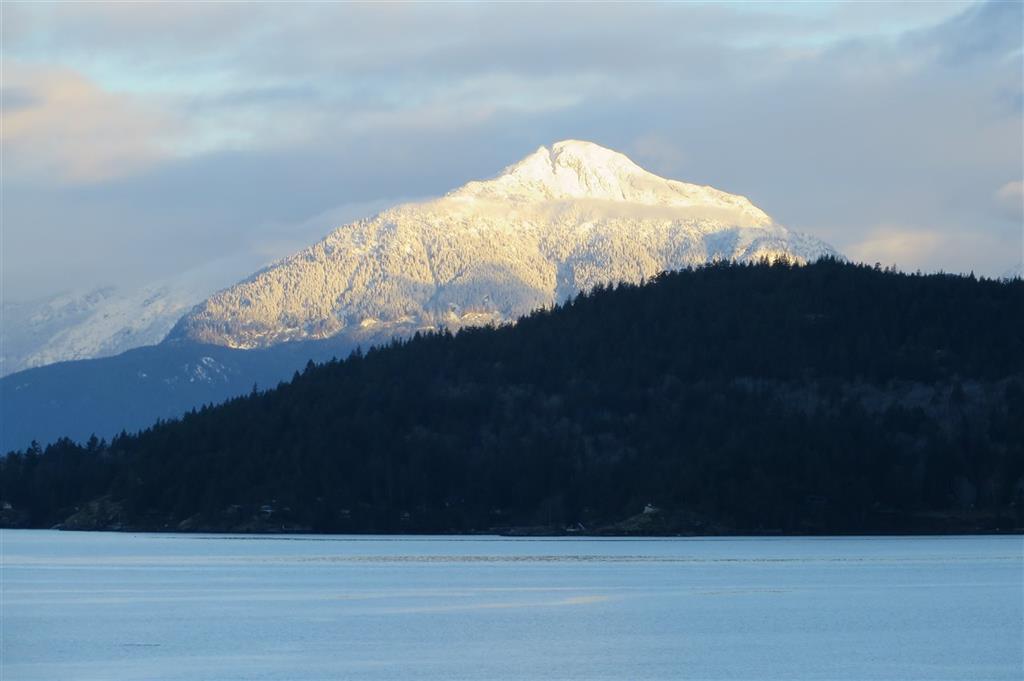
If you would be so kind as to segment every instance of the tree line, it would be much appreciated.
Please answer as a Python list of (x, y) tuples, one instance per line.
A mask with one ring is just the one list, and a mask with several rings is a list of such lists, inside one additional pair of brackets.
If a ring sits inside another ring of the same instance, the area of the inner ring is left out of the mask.
[(743, 264), (718, 263), (661, 275), (640, 285), (602, 286), (508, 326), (427, 333), (306, 369), (275, 388), (197, 410), (110, 441), (35, 443), (0, 460), (0, 494), (7, 524), (42, 527), (59, 523), (100, 499), (113, 512), (95, 527), (223, 530), (292, 528), (331, 532), (583, 531), (692, 533), (969, 531), (1021, 528), (1024, 518), (1024, 283), (944, 274), (910, 274), (827, 259), (803, 267), (784, 261)]

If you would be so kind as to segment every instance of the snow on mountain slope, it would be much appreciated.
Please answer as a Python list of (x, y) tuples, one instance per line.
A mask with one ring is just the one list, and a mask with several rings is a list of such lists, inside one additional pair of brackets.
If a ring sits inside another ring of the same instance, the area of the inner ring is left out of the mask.
[(3, 306), (2, 345), (4, 353), (0, 357), (0, 375), (66, 360), (111, 356), (132, 348), (159, 343), (186, 311), (218, 289), (235, 281), (238, 275), (193, 271), (134, 290), (105, 287), (82, 293), (69, 293), (24, 303), (4, 301)]
[(234, 284), (247, 275), (323, 234), (325, 226), (373, 214), (391, 203), (375, 200), (370, 202), (342, 204), (300, 222), (281, 224), (271, 238), (248, 243), (235, 252), (218, 257), (179, 273), (136, 288), (107, 286), (84, 291), (70, 292), (23, 302), (4, 299), (0, 308), (0, 376), (61, 361), (107, 357), (135, 348), (159, 343), (187, 311), (220, 289)]
[(87, 292), (74, 294), (67, 293), (25, 302), (2, 300), (2, 315), (3, 323), (0, 327), (0, 376), (31, 366), (31, 357), (61, 331), (83, 321), (114, 292), (114, 287), (102, 287)]
[(804, 261), (836, 253), (828, 244), (783, 228), (745, 198), (711, 188), (665, 179), (643, 170), (624, 155), (588, 142), (566, 141), (539, 149), (492, 180), (471, 182), (440, 199), (395, 207), (372, 218), (341, 226), (320, 242), (209, 298), (181, 320), (169, 336), (238, 348), (264, 347), (287, 341), (325, 338), (341, 334), (358, 342), (374, 342), (424, 329), (504, 322), (604, 282), (636, 282), (663, 271), (719, 259), (748, 260), (785, 255)]

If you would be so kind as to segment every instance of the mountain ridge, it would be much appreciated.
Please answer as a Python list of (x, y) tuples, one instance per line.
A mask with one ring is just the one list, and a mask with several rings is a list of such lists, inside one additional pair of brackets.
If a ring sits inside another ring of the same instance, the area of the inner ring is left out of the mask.
[(781, 226), (745, 198), (712, 188), (662, 178), (639, 167), (624, 155), (597, 145), (573, 140), (542, 147), (489, 180), (472, 181), (438, 199), (396, 206), (370, 218), (339, 227), (319, 242), (208, 298), (179, 321), (168, 337), (246, 349), (344, 334), (352, 342), (366, 344), (441, 326), (453, 329), (511, 321), (537, 308), (557, 303), (599, 284), (642, 281), (661, 272), (718, 259), (744, 261), (785, 256), (801, 262), (838, 254), (830, 245)]
[(240, 254), (233, 257), (221, 259), (134, 288), (108, 285), (80, 291), (72, 291), (21, 302), (6, 300), (2, 302), (3, 325), (0, 329), (0, 376), (62, 362), (110, 357), (140, 347), (155, 345), (163, 341), (181, 317), (216, 291), (237, 282), (240, 275), (258, 265), (264, 258), (251, 254)]
[(574, 199), (594, 199), (642, 205), (656, 205), (676, 207), (714, 207), (746, 214), (752, 225), (767, 226), (773, 222), (770, 217), (751, 203), (746, 197), (727, 193), (709, 186), (699, 185), (663, 178), (642, 168), (622, 153), (582, 140), (563, 140), (548, 147), (542, 146), (522, 160), (507, 167), (493, 179), (481, 181), (472, 181), (445, 195), (452, 198), (495, 198), (505, 200), (544, 201)]
[(135, 290), (106, 286), (80, 292), (69, 292), (25, 302), (3, 301), (3, 356), (0, 360), (0, 376), (20, 371), (66, 361), (109, 357), (140, 346), (157, 344), (163, 340), (181, 316), (215, 290), (217, 286), (189, 286), (170, 280), (154, 283)]
[[(0, 487), (9, 506), (0, 524), (78, 529), (242, 532), (600, 534), (782, 534), (1019, 532), (1024, 524), (1024, 320), (1014, 313), (1024, 301), (1024, 282), (940, 274), (914, 275), (828, 259), (800, 267), (788, 263), (716, 264), (660, 275), (642, 285), (605, 286), (498, 328), (424, 334), (301, 371), (292, 380), (109, 442), (37, 444), (0, 460)], [(235, 351), (211, 345), (202, 351), (248, 357), (271, 350)]]
[(826, 243), (780, 226), (746, 199), (711, 188), (658, 178), (617, 152), (588, 143), (568, 142), (541, 148), (489, 180), (470, 182), (437, 199), (402, 204), (339, 227), (317, 242), (206, 298), (177, 320), (161, 343), (107, 358), (72, 361), (14, 373), (0, 379), (4, 421), (0, 441), (4, 448), (22, 446), (32, 438), (46, 442), (65, 435), (78, 439), (144, 427), (157, 418), (170, 418), (202, 404), (219, 402), (286, 379), (310, 359), (321, 360), (427, 331), (506, 324), (601, 285), (649, 280), (664, 271), (696, 266), (715, 260), (751, 261), (781, 257), (804, 262), (836, 254)]

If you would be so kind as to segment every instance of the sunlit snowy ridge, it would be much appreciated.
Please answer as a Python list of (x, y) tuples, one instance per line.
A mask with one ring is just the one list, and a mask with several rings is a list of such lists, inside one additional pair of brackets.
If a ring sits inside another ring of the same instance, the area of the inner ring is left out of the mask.
[(316, 244), (237, 284), (238, 277), (258, 265), (244, 255), (133, 289), (104, 288), (27, 303), (4, 302), (0, 375), (61, 361), (111, 356), (139, 346), (157, 344), (167, 335), (237, 348), (267, 347), (285, 341), (337, 337), (361, 343), (381, 342), (419, 330), (505, 322), (603, 282), (638, 281), (658, 273), (719, 258), (745, 260), (786, 255), (801, 261), (835, 253), (827, 244), (780, 226), (747, 199), (709, 187), (665, 179), (644, 170), (623, 155), (588, 142), (568, 141), (541, 148), (490, 180), (470, 182), (437, 200), (394, 207), (373, 218), (342, 226)]
[(642, 169), (624, 155), (588, 142), (564, 141), (538, 150), (489, 181), (473, 181), (437, 200), (394, 207), (374, 217), (340, 227), (320, 242), (209, 298), (180, 321), (169, 336), (240, 348), (264, 347), (287, 341), (328, 338), (339, 335), (370, 342), (441, 326), (450, 328), (508, 321), (602, 283), (640, 281), (661, 272), (720, 259), (746, 261), (783, 255), (803, 262), (836, 253), (829, 245), (781, 226), (745, 198), (707, 187), (662, 178)]

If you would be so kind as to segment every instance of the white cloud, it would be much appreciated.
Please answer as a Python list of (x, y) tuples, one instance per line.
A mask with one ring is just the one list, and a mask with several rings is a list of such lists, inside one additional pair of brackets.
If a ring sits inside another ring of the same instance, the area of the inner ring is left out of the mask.
[(943, 244), (944, 239), (941, 234), (923, 229), (894, 226), (875, 227), (861, 240), (848, 246), (846, 250), (847, 254), (856, 260), (868, 263), (880, 263), (887, 266), (894, 264), (904, 269), (914, 269), (930, 261)]
[[(181, 125), (165, 113), (135, 97), (107, 92), (72, 69), (29, 67), (6, 59), (3, 64), (4, 102), (2, 133), (0, 137), (7, 172), (19, 178), (36, 177), (48, 182), (58, 179), (67, 181), (94, 182), (135, 172), (169, 156), (168, 150), (172, 136), (180, 131)], [(13, 100), (8, 106), (8, 92)]]
[[(996, 236), (982, 232), (950, 232), (918, 226), (889, 224), (876, 226), (870, 230), (860, 239), (847, 245), (844, 252), (852, 259), (870, 264), (879, 263), (885, 266), (895, 265), (899, 269), (906, 271), (934, 271), (961, 272), (974, 271), (979, 274), (995, 275), (999, 273), (999, 267), (1005, 269), (1006, 245)], [(973, 267), (971, 263), (997, 263), (986, 267)]]
[(1000, 207), (1009, 218), (1024, 222), (1024, 181), (1017, 180), (1008, 182), (998, 189), (995, 195)]

